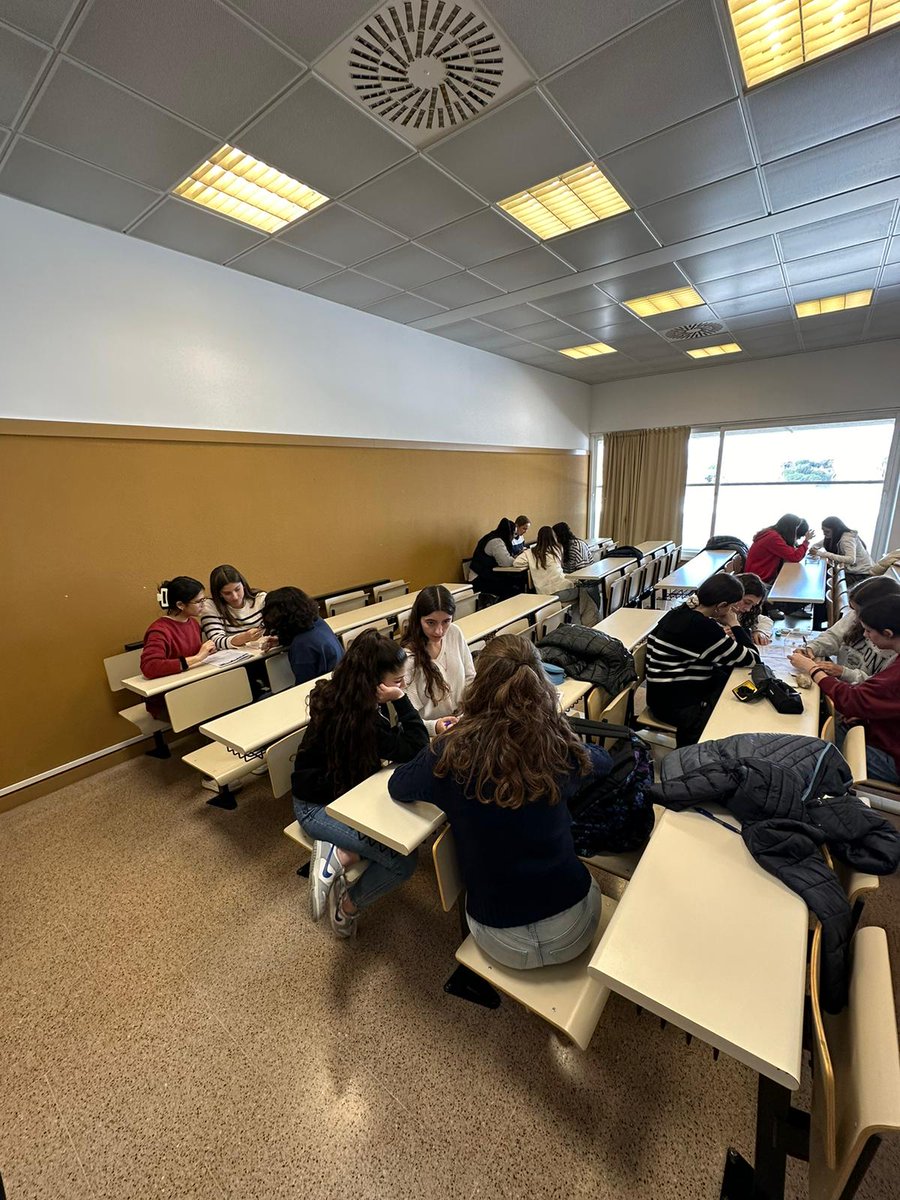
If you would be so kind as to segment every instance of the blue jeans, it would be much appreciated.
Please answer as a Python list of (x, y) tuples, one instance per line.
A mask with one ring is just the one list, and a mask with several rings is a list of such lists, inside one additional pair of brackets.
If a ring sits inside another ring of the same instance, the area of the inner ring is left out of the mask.
[(879, 748), (867, 745), (866, 752), (867, 771), (870, 779), (879, 780), (893, 784), (900, 784), (900, 778), (894, 757), (887, 752)]
[(383, 895), (398, 887), (411, 877), (417, 867), (417, 852), (405, 856), (368, 838), (327, 814), (324, 807), (305, 803), (294, 796), (293, 801), (295, 814), (302, 828), (311, 838), (332, 843), (341, 849), (356, 853), (371, 864), (349, 890), (349, 897), (358, 909), (365, 909)]
[(566, 962), (577, 957), (590, 945), (599, 921), (602, 899), (598, 884), (592, 879), (590, 888), (583, 900), (570, 908), (533, 924), (503, 928), (483, 925), (467, 913), (466, 918), (475, 941), (483, 951), (502, 965), (523, 970)]

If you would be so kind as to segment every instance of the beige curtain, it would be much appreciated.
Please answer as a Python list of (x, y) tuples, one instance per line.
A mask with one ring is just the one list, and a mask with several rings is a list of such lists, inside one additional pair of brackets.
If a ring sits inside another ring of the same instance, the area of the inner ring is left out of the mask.
[(687, 469), (689, 425), (604, 434), (604, 458), (601, 535), (614, 538), (619, 544), (632, 544), (653, 538), (667, 538), (680, 544)]

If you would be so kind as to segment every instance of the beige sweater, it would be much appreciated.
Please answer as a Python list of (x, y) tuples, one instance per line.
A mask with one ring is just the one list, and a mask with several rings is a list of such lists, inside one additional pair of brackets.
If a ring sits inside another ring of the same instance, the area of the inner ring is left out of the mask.
[(424, 674), (416, 667), (411, 656), (407, 661), (405, 689), (410, 700), (419, 713), (430, 735), (434, 737), (436, 720), (442, 717), (460, 714), (464, 690), (475, 675), (475, 669), (471, 653), (461, 630), (451, 623), (444, 637), (440, 653), (433, 662), (449, 686), (448, 692), (435, 704), (428, 695)]

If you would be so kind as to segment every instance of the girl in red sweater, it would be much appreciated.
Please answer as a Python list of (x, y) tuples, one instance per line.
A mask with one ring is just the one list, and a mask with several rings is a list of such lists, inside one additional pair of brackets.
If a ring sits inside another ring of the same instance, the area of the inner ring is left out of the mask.
[[(772, 584), (784, 562), (800, 562), (806, 555), (812, 533), (803, 519), (793, 514), (784, 514), (775, 524), (756, 533), (746, 559), (745, 572), (757, 574), (767, 585)], [(797, 545), (802, 530), (803, 540)]]
[[(825, 695), (830, 697), (840, 715), (862, 723), (865, 727), (868, 776), (873, 780), (878, 779), (894, 784), (900, 784), (900, 654), (881, 671), (860, 683), (849, 684), (829, 675), (821, 663), (798, 650), (790, 658), (794, 666), (812, 677)], [(864, 605), (858, 615), (866, 636), (876, 649), (900, 651), (900, 596), (889, 595)]]
[[(205, 599), (203, 585), (193, 577), (179, 576), (161, 583), (156, 598), (166, 614), (153, 622), (145, 632), (141, 660), (141, 671), (146, 678), (153, 679), (182, 672), (203, 662), (215, 648), (212, 640), (202, 642), (198, 619)], [(165, 717), (165, 702), (163, 697), (154, 697), (147, 701), (147, 707), (151, 714), (161, 719)]]

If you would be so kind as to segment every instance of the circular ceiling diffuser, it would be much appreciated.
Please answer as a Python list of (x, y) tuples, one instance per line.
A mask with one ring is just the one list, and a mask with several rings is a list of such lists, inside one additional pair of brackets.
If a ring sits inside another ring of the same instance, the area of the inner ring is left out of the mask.
[(462, 6), (441, 0), (419, 0), (417, 15), (411, 2), (388, 4), (374, 14), (354, 37), (348, 57), (351, 80), (361, 101), (380, 117), (396, 125), (417, 130), (438, 130), (460, 125), (483, 110), (493, 99), (503, 79), (503, 55), (497, 36), (483, 18)]
[(712, 322), (699, 322), (697, 323), (687, 324), (673, 328), (665, 333), (666, 339), (674, 341), (683, 341), (702, 338), (722, 332), (725, 326)]

